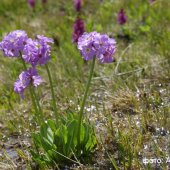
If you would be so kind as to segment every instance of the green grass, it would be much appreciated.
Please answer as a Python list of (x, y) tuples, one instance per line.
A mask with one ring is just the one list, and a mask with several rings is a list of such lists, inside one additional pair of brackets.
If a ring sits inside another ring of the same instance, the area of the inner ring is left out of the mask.
[[(81, 15), (85, 22), (87, 32), (95, 30), (104, 33), (106, 33), (115, 38), (117, 42), (116, 62), (111, 64), (96, 64), (95, 68), (95, 72), (87, 104), (87, 108), (91, 108), (95, 107), (97, 109), (86, 109), (86, 115), (89, 119), (91, 123), (95, 125), (95, 129), (98, 139), (98, 146), (94, 156), (91, 158), (92, 162), (90, 165), (83, 162), (85, 169), (94, 169), (94, 164), (101, 169), (108, 169), (112, 167), (119, 169), (152, 169), (156, 166), (153, 164), (144, 166), (142, 162), (142, 158), (165, 158), (170, 155), (170, 134), (162, 135), (157, 128), (162, 128), (166, 131), (170, 131), (170, 103), (169, 99), (170, 91), (170, 56), (169, 52), (170, 36), (170, 2), (162, 0), (157, 0), (151, 5), (145, 0), (113, 1), (107, 0), (100, 4), (98, 0), (84, 0), (83, 10)], [(16, 29), (23, 29), (32, 37), (38, 34), (42, 34), (54, 38), (57, 42), (53, 45), (52, 58), (48, 65), (52, 72), (55, 94), (58, 102), (57, 104), (61, 114), (66, 114), (77, 110), (83, 94), (89, 71), (89, 63), (84, 63), (78, 50), (71, 40), (71, 36), (73, 25), (76, 15), (71, 0), (67, 2), (60, 0), (49, 0), (45, 10), (39, 3), (34, 11), (29, 8), (25, 0), (1, 0), (0, 5), (0, 40), (7, 33)], [(6, 150), (9, 145), (16, 150), (20, 158), (19, 162), (6, 156), (0, 157), (0, 169), (15, 169), (20, 166), (26, 166), (28, 170), (34, 165), (31, 160), (30, 156), (26, 151), (31, 144), (30, 133), (38, 128), (31, 113), (33, 110), (28, 92), (25, 93), (25, 100), (21, 100), (19, 96), (13, 92), (13, 84), (22, 69), (22, 64), (15, 59), (5, 58), (1, 52), (0, 57), (0, 130), (0, 154)], [(48, 82), (48, 78), (44, 66), (37, 69), (42, 76), (45, 82), (35, 91), (39, 94), (39, 100), (44, 112), (45, 118), (53, 117), (52, 112), (50, 87)], [(131, 39), (119, 38), (122, 33), (122, 28), (116, 21), (117, 13), (120, 8), (124, 8), (128, 17), (128, 21), (123, 28), (123, 30)], [(167, 165), (165, 162), (159, 165), (165, 170)], [(13, 144), (14, 138), (19, 145)]]

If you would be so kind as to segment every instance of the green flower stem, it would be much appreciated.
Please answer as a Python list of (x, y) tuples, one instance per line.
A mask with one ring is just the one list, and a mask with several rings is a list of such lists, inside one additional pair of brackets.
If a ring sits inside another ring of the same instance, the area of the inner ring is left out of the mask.
[(56, 121), (58, 121), (58, 117), (59, 117), (56, 104), (55, 96), (53, 86), (51, 75), (49, 68), (47, 64), (45, 64), (45, 65), (47, 72), (50, 84), (52, 99), (54, 112), (56, 119)]
[[(36, 117), (37, 117), (39, 123), (41, 123), (43, 121), (43, 117), (42, 110), (40, 106), (39, 102), (34, 90), (30, 85), (29, 88), (28, 86), (31, 97), (32, 103), (34, 107)], [(25, 70), (27, 70), (27, 68), (25, 62), (22, 57), (21, 55), (21, 57), (22, 63)], [(37, 107), (38, 105), (38, 109)]]
[(81, 105), (81, 106), (80, 110), (79, 115), (78, 130), (77, 137), (78, 142), (78, 146), (80, 146), (80, 130), (82, 122), (84, 108), (85, 106), (85, 104), (87, 97), (90, 85), (94, 70), (95, 62), (96, 57), (94, 57), (92, 62), (90, 71), (88, 81), (87, 83), (85, 92), (83, 98)]
[(43, 122), (44, 121), (43, 114), (39, 101), (39, 100), (36, 93), (35, 94), (34, 88), (30, 87), (31, 91), (32, 91), (36, 102), (39, 110), (39, 114), (40, 118), (42, 121)]
[(29, 85), (29, 90), (31, 97), (33, 105), (34, 105), (35, 113), (38, 123), (41, 124), (42, 121), (43, 123), (43, 119), (42, 112), (38, 110), (35, 97), (33, 90), (34, 91), (32, 87), (30, 86)]

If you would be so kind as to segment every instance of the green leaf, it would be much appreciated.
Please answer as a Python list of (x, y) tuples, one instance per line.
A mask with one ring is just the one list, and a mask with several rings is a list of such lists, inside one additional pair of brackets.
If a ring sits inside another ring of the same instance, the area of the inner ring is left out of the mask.
[(75, 152), (75, 147), (77, 144), (77, 129), (78, 125), (76, 121), (74, 120), (70, 123), (69, 123), (67, 127), (68, 131), (68, 139), (69, 139), (66, 146), (66, 153), (68, 157), (71, 157), (72, 153), (72, 151)]
[(85, 145), (87, 143), (89, 139), (89, 135), (91, 135), (90, 132), (90, 128), (91, 128), (89, 124), (85, 124), (85, 122), (83, 125), (85, 129), (84, 140)]
[(50, 119), (47, 121), (48, 126), (50, 127), (53, 132), (56, 130), (56, 122)]
[(52, 129), (47, 125), (49, 124), (45, 123), (41, 126), (40, 132), (41, 136), (45, 138), (52, 144), (54, 140), (54, 135)]
[(64, 125), (62, 125), (60, 129), (60, 134), (63, 138), (64, 145), (65, 144), (67, 143), (67, 135), (68, 131), (67, 133), (67, 127)]
[(59, 127), (55, 132), (54, 140), (54, 144), (57, 146), (58, 152), (63, 153), (61, 154), (65, 154), (65, 146), (67, 142), (68, 138), (67, 140), (67, 127), (64, 125), (60, 125), (60, 129)]
[(80, 142), (81, 144), (84, 143), (84, 138), (86, 131), (85, 133), (85, 128), (83, 124), (81, 124), (80, 131)]
[(45, 138), (45, 137), (41, 137), (41, 143), (44, 150), (47, 151), (51, 149), (52, 148), (52, 144), (49, 142), (50, 141)]

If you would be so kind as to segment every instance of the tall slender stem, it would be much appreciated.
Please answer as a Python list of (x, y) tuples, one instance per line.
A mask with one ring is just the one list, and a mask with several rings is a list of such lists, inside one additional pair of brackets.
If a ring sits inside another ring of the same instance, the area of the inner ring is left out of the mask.
[(32, 87), (30, 87), (31, 91), (32, 91), (36, 102), (39, 110), (39, 117), (40, 115), (42, 122), (44, 120), (43, 115), (43, 113), (40, 105), (39, 100), (36, 94), (36, 93)]
[(59, 117), (57, 110), (56, 101), (54, 92), (52, 80), (51, 75), (49, 68), (47, 64), (45, 64), (45, 65), (47, 72), (50, 84), (52, 99), (54, 112), (56, 119), (56, 121), (58, 121), (58, 117)]
[(43, 119), (43, 117), (38, 113), (42, 113), (38, 110), (37, 106), (36, 101), (33, 91), (33, 90), (31, 86), (29, 86), (29, 91), (31, 95), (32, 102), (34, 106), (36, 118), (37, 118), (38, 122), (38, 123), (42, 124), (41, 123)]
[(89, 75), (88, 80), (85, 91), (81, 105), (80, 111), (79, 114), (78, 130), (77, 136), (78, 135), (77, 137), (78, 141), (78, 146), (80, 146), (80, 130), (82, 122), (84, 108), (85, 106), (85, 104), (87, 97), (90, 85), (94, 70), (95, 62), (96, 57), (94, 57), (92, 62), (90, 71)]
[[(29, 88), (29, 91), (30, 93), (33, 106), (34, 106), (35, 114), (37, 117), (39, 123), (41, 123), (43, 120), (43, 116), (41, 108), (37, 97), (35, 93), (33, 88), (31, 86), (27, 87)], [(25, 70), (27, 70), (27, 67), (22, 57), (22, 54), (20, 54), (21, 56), (22, 63)], [(38, 105), (38, 109), (37, 107)]]

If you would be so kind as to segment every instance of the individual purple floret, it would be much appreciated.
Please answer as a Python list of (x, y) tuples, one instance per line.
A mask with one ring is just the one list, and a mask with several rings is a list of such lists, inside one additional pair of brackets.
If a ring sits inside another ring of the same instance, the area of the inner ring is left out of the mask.
[(90, 33), (84, 33), (78, 40), (78, 48), (81, 52), (82, 56), (84, 59), (85, 60), (91, 60), (95, 57), (98, 59), (99, 63), (109, 63), (114, 61), (113, 55), (115, 54), (116, 48), (116, 43), (114, 39), (110, 38), (105, 34), (100, 34), (96, 32), (92, 32)]
[(54, 43), (53, 39), (51, 38), (46, 37), (42, 35), (37, 35), (37, 38), (38, 40), (41, 44), (46, 43), (46, 44), (50, 43)]
[(32, 85), (36, 87), (42, 83), (42, 79), (41, 78), (37, 73), (36, 69), (34, 68), (29, 68), (28, 70), (24, 71), (19, 75), (19, 80), (18, 78), (14, 84), (14, 90), (17, 94), (18, 92), (23, 99), (23, 93), (26, 88), (30, 85)]
[(80, 12), (82, 4), (82, 1), (80, 0), (74, 0), (74, 6), (77, 12)]
[(49, 43), (53, 43), (53, 40), (50, 38), (49, 38), (42, 36), (38, 35), (36, 40), (28, 39), (28, 41), (26, 43), (25, 47), (23, 51), (23, 55), (22, 56), (25, 61), (25, 62), (29, 63), (33, 66), (36, 66), (37, 64), (42, 65), (47, 63), (47, 62), (50, 58), (51, 47), (50, 47)]
[(81, 18), (77, 18), (74, 24), (73, 32), (72, 37), (73, 42), (77, 43), (79, 38), (85, 31), (84, 22)]
[(117, 22), (121, 25), (125, 24), (127, 21), (127, 17), (124, 10), (122, 8), (118, 13)]
[(25, 45), (28, 38), (28, 37), (25, 31), (21, 30), (17, 30), (15, 31), (14, 31), (5, 36), (3, 39), (0, 43), (0, 50), (2, 50), (4, 55), (4, 56), (11, 57), (18, 57), (23, 50)]
[(85, 61), (86, 60), (92, 60), (95, 55), (96, 55), (96, 51), (92, 44), (88, 44), (90, 45), (83, 46), (82, 49), (82, 55)]
[(28, 3), (31, 8), (34, 8), (36, 3), (35, 1), (37, 0), (28, 0)]

